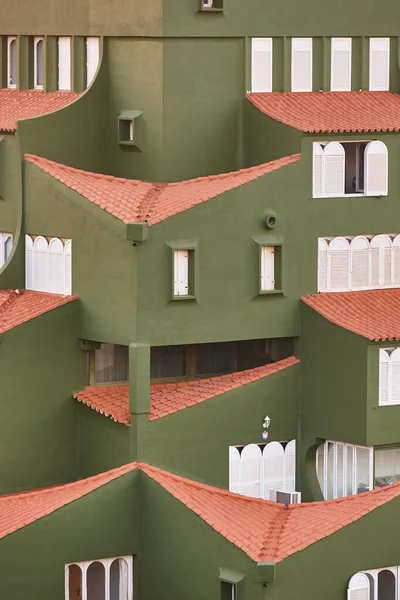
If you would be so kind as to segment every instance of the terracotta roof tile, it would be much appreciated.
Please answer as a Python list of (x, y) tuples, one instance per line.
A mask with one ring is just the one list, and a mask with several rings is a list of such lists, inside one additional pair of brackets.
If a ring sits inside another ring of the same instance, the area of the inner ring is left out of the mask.
[(383, 289), (366, 291), (334, 293), (324, 293), (303, 297), (302, 301), (331, 322), (341, 327), (364, 337), (372, 341), (379, 341), (400, 340), (400, 289)]
[(300, 154), (286, 157), (264, 164), (235, 172), (200, 178), (169, 184), (157, 184), (119, 178), (87, 172), (59, 164), (44, 158), (32, 155), (26, 154), (25, 159), (78, 193), (110, 214), (126, 223), (147, 221), (149, 225), (153, 225), (167, 218), (191, 208), (200, 203), (204, 202), (225, 192), (245, 184), (255, 179), (299, 160)]
[(328, 501), (291, 505), (287, 508), (281, 504), (242, 496), (171, 474), (155, 467), (138, 463), (140, 468), (150, 477), (232, 543), (242, 550), (255, 561), (281, 561), (291, 555), (332, 534), (395, 498), (400, 497), (400, 483), (350, 497)]
[(98, 475), (72, 483), (20, 493), (0, 496), (0, 539), (20, 529), (78, 499), (119, 477), (137, 468), (136, 463), (132, 463)]
[(77, 299), (75, 296), (63, 296), (55, 294), (23, 290), (0, 290), (0, 333), (2, 333), (43, 314), (61, 306)]
[(373, 132), (378, 131), (400, 131), (400, 95), (388, 92), (377, 92), (363, 91), (361, 92), (352, 92), (268, 93), (249, 93), (245, 96), (258, 110), (277, 121), (304, 132), (311, 133)]
[(46, 92), (39, 90), (28, 90), (20, 91), (13, 89), (4, 88), (0, 90), (0, 131), (11, 132), (15, 132), (17, 121), (30, 118), (41, 116), (59, 109), (69, 104), (74, 100), (79, 97), (78, 93), (62, 91), (52, 92)]
[[(220, 376), (197, 380), (173, 383), (152, 384), (150, 388), (150, 399), (151, 407), (149, 415), (150, 420), (161, 418), (202, 402), (209, 399), (287, 368), (299, 362), (294, 356), (280, 361), (253, 369)], [(130, 425), (129, 400), (129, 385), (115, 386), (105, 386), (99, 385), (86, 387), (84, 391), (72, 394), (77, 400), (106, 416), (110, 417), (115, 421), (126, 425)]]

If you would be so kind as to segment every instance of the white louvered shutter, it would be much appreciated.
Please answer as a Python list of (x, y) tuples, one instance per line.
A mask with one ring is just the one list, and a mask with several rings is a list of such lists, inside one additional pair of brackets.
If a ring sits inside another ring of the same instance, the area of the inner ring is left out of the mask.
[(274, 490), (285, 491), (285, 453), (282, 445), (278, 442), (270, 442), (264, 447), (263, 454), (263, 498), (269, 499), (269, 491)]
[(229, 447), (229, 491), (236, 493), (241, 493), (241, 457), (239, 451), (236, 447)]
[(63, 292), (63, 284), (64, 252), (64, 248), (61, 240), (57, 238), (53, 238), (49, 244), (49, 257), (50, 279), (50, 287), (49, 291), (53, 293), (62, 294)]
[(90, 85), (96, 73), (98, 67), (99, 59), (99, 37), (88, 37), (86, 41), (86, 83), (87, 87)]
[(15, 88), (17, 83), (17, 41), (15, 37), (9, 37), (7, 41), (8, 54), (7, 57), (7, 86), (10, 88)]
[(370, 38), (369, 65), (369, 91), (385, 91), (389, 90), (389, 86), (390, 80), (389, 76), (390, 70), (390, 38)]
[(321, 145), (315, 142), (313, 144), (313, 197), (322, 197), (323, 195), (323, 149)]
[(265, 291), (268, 290), (273, 290), (275, 287), (275, 248), (272, 246), (261, 246), (261, 290)]
[(392, 243), (390, 237), (382, 234), (374, 237), (371, 241), (371, 287), (374, 289), (391, 286), (391, 274), (392, 268), (391, 264), (392, 254)]
[(400, 234), (393, 239), (392, 246), (392, 256), (393, 282), (394, 287), (400, 287)]
[(323, 158), (324, 192), (324, 196), (343, 196), (345, 188), (345, 153), (344, 148), (339, 142), (330, 142), (325, 146)]
[(390, 356), (386, 350), (380, 349), (379, 354), (379, 405), (384, 405), (388, 404), (389, 400), (389, 395), (388, 391), (389, 385), (389, 372)]
[(252, 92), (272, 92), (272, 38), (252, 38), (252, 53), (251, 72), (252, 82), (251, 86)]
[(189, 250), (174, 250), (174, 296), (183, 296), (188, 295), (189, 263)]
[(25, 285), (26, 289), (33, 290), (33, 240), (29, 235), (25, 235)]
[(285, 492), (294, 492), (296, 489), (296, 480), (295, 476), (296, 472), (296, 440), (292, 440), (285, 446)]
[(72, 295), (72, 240), (67, 240), (64, 247), (64, 272), (63, 291), (64, 295)]
[(379, 141), (372, 141), (367, 144), (364, 155), (364, 185), (365, 195), (371, 196), (386, 196), (388, 193), (388, 154), (386, 145)]
[(331, 43), (331, 91), (351, 91), (351, 56), (352, 38), (332, 38)]
[(58, 37), (58, 90), (71, 90), (71, 37)]
[(344, 238), (334, 238), (330, 243), (328, 249), (328, 291), (347, 291), (349, 288), (350, 247), (348, 241)]
[(358, 236), (352, 240), (350, 244), (351, 262), (351, 284), (350, 286), (352, 290), (356, 290), (367, 289), (369, 286), (369, 267), (370, 245), (368, 239)]
[(347, 600), (371, 600), (370, 595), (370, 583), (368, 577), (362, 573), (358, 573), (352, 576), (348, 584), (347, 596)]
[(318, 292), (327, 292), (328, 276), (327, 270), (328, 268), (328, 246), (327, 242), (323, 239), (319, 239), (318, 242)]
[(43, 236), (38, 236), (35, 240), (33, 246), (33, 290), (39, 291), (48, 292), (50, 287), (49, 276), (49, 252), (47, 240)]
[(390, 404), (400, 404), (400, 349), (395, 349), (390, 356), (390, 379), (389, 383), (390, 387)]
[(312, 38), (292, 38), (291, 69), (291, 75), (292, 79), (291, 84), (291, 92), (312, 92)]
[(11, 253), (13, 244), (13, 238), (12, 234), (3, 234), (4, 244), (4, 262), (6, 262)]
[(241, 454), (242, 478), (242, 494), (245, 495), (257, 498), (261, 497), (261, 449), (255, 444), (251, 444), (244, 447)]

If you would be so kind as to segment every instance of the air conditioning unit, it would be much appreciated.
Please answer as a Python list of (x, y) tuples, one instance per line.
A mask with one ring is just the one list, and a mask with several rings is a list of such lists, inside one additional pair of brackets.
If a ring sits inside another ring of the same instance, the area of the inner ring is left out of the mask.
[(287, 492), (276, 490), (269, 490), (269, 500), (287, 505), (292, 504), (301, 504), (301, 492)]

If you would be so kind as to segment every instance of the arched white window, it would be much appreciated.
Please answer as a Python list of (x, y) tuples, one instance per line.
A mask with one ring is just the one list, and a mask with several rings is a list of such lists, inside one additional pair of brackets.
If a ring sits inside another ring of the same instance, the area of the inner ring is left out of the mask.
[(390, 356), (390, 352), (384, 349), (380, 349), (379, 354), (379, 405), (387, 405), (389, 402), (389, 372)]
[(397, 348), (391, 353), (390, 358), (389, 381), (389, 386), (390, 404), (400, 404), (400, 348)]
[(313, 197), (321, 197), (324, 195), (323, 184), (323, 161), (324, 151), (322, 146), (318, 143), (314, 142), (313, 145)]
[(270, 442), (264, 447), (263, 454), (264, 477), (263, 480), (263, 497), (267, 499), (269, 498), (269, 490), (274, 490), (285, 491), (285, 452), (282, 445), (278, 442)]
[(49, 244), (50, 266), (50, 292), (60, 294), (64, 293), (64, 287), (63, 283), (64, 277), (64, 247), (60, 239), (56, 238), (52, 238)]
[(323, 292), (327, 291), (328, 281), (328, 246), (327, 242), (323, 239), (319, 239), (318, 242), (318, 291)]
[(243, 448), (241, 455), (242, 471), (242, 494), (256, 498), (261, 498), (261, 458), (262, 456), (260, 447), (255, 444), (249, 444)]
[(106, 600), (106, 574), (105, 567), (101, 562), (95, 561), (90, 564), (87, 570), (86, 577), (87, 596), (87, 600)]
[(42, 37), (35, 37), (34, 40), (34, 89), (43, 89), (43, 49), (44, 43)]
[(392, 243), (390, 237), (386, 235), (378, 235), (371, 239), (371, 284), (374, 289), (385, 287), (390, 287), (392, 278)]
[(229, 449), (229, 491), (236, 493), (241, 493), (241, 457), (239, 451), (236, 447), (231, 446)]
[(31, 290), (33, 289), (33, 242), (32, 238), (27, 234), (25, 237), (25, 285), (26, 289)]
[(285, 446), (285, 491), (290, 492), (294, 492), (296, 487), (296, 477), (295, 479), (296, 471), (296, 441), (292, 440)]
[(81, 595), (82, 591), (82, 570), (77, 564), (72, 564), (67, 567), (66, 574), (66, 578), (65, 585), (66, 589), (65, 597), (69, 600), (76, 600), (82, 597)]
[(344, 195), (345, 189), (345, 151), (343, 145), (337, 142), (330, 142), (325, 146), (323, 160), (323, 173), (324, 179), (323, 184), (324, 196), (340, 196)]
[(370, 244), (368, 239), (361, 236), (357, 236), (350, 242), (351, 264), (351, 284), (350, 286), (352, 290), (357, 290), (368, 289), (369, 285), (369, 270)]
[(16, 37), (8, 37), (7, 44), (7, 86), (10, 88), (16, 88), (17, 82), (17, 41)]
[(65, 268), (64, 269), (64, 295), (72, 295), (72, 241), (68, 239), (65, 244), (64, 251)]
[(98, 67), (99, 61), (99, 37), (88, 37), (86, 41), (86, 86), (89, 87), (93, 80), (95, 76)]
[(35, 240), (33, 246), (33, 289), (37, 291), (42, 291), (44, 292), (49, 291), (49, 249), (47, 240), (43, 236), (38, 236)]
[(328, 290), (333, 291), (347, 291), (349, 288), (349, 270), (350, 246), (348, 240), (342, 237), (336, 237), (329, 243), (328, 252)]
[(12, 249), (12, 234), (8, 233), (0, 233), (0, 269), (6, 263)]
[(365, 195), (372, 196), (386, 196), (388, 193), (388, 154), (386, 145), (380, 141), (370, 141), (365, 148), (364, 161), (364, 185)]
[(383, 569), (378, 572), (377, 581), (377, 600), (396, 600), (397, 596), (396, 591), (396, 579), (395, 575), (392, 570), (387, 569)]
[(133, 565), (132, 556), (119, 557), (95, 560), (66, 565), (65, 572), (65, 600), (130, 600), (133, 596)]
[(357, 573), (351, 577), (348, 584), (347, 595), (347, 600), (372, 600), (371, 595), (371, 590), (370, 579), (363, 573)]
[(128, 565), (126, 561), (122, 558), (118, 558), (111, 563), (109, 575), (109, 588), (110, 586), (109, 600), (128, 600)]
[(392, 273), (393, 277), (392, 282), (393, 286), (400, 287), (400, 235), (397, 235), (392, 242)]

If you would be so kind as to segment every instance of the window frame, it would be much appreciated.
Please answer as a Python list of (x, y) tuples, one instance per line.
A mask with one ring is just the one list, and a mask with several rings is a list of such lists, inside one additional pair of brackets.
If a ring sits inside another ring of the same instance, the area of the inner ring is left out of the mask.
[[(261, 240), (257, 240), (259, 256), (258, 281), (258, 295), (275, 295), (284, 294), (283, 275), (284, 255), (283, 242), (271, 239), (272, 240)], [(274, 288), (270, 289), (263, 289), (263, 248), (274, 248)]]
[[(273, 91), (273, 37), (255, 37), (251, 39), (251, 91), (254, 93), (268, 93)], [(269, 80), (267, 86), (262, 86), (255, 85), (255, 59), (254, 57), (256, 52), (261, 52), (268, 53)]]
[[(72, 41), (71, 36), (59, 36), (57, 39), (57, 89), (60, 91), (72, 91)], [(61, 87), (60, 84), (61, 75), (60, 60), (60, 40), (68, 41), (68, 58), (69, 68), (66, 72), (66, 76), (68, 77), (68, 81), (65, 85), (67, 87)]]
[[(331, 54), (330, 77), (330, 91), (342, 92), (351, 91), (352, 85), (352, 38), (347, 37), (335, 37), (331, 39)], [(338, 52), (347, 52), (348, 54), (349, 69), (347, 85), (343, 87), (335, 87), (334, 82), (335, 54)], [(349, 46), (349, 50), (340, 50), (339, 48), (342, 44), (343, 46), (347, 43)], [(339, 46), (335, 50), (335, 45)]]
[[(387, 347), (379, 348), (379, 364), (378, 387), (378, 407), (393, 406), (400, 406), (400, 397), (398, 401), (392, 401), (393, 393), (393, 386), (392, 382), (393, 378), (393, 355), (398, 356), (399, 357), (396, 362), (400, 362), (400, 351), (400, 347)], [(381, 366), (383, 363), (382, 358), (385, 354), (387, 357), (388, 370), (387, 375), (387, 387), (386, 391), (387, 395), (387, 402), (382, 402), (381, 374)], [(400, 373), (399, 375), (399, 383), (400, 381)], [(400, 369), (400, 364), (399, 365), (399, 371)]]
[[(390, 91), (390, 37), (369, 37), (369, 64), (368, 69), (369, 74), (368, 87), (369, 91)], [(370, 85), (373, 79), (372, 66), (372, 60), (371, 60), (373, 52), (378, 50), (373, 49), (374, 44), (377, 45), (380, 43), (382, 44), (385, 42), (387, 47), (383, 50), (387, 52), (387, 66), (386, 70), (387, 82), (387, 86), (383, 87)]]
[[(12, 89), (17, 89), (18, 75), (18, 43), (17, 36), (8, 36), (7, 41), (7, 88)], [(11, 45), (14, 41), (15, 43), (15, 83), (11, 83), (10, 80), (12, 76), (12, 70), (13, 72), (12, 63)]]
[(8, 240), (11, 239), (13, 245), (13, 234), (11, 233), (4, 232), (0, 232), (0, 270), (2, 269), (8, 260), (9, 257), (12, 251), (13, 246), (11, 246), (11, 248), (10, 252), (6, 257), (6, 245)]
[(90, 566), (95, 563), (99, 563), (103, 565), (105, 572), (105, 600), (110, 600), (110, 570), (113, 563), (117, 560), (122, 560), (126, 562), (128, 570), (127, 573), (127, 593), (126, 597), (130, 599), (133, 597), (133, 555), (122, 555), (114, 557), (97, 559), (86, 561), (72, 562), (64, 565), (64, 578), (65, 600), (70, 600), (69, 589), (69, 567), (73, 566), (77, 566), (81, 569), (82, 581), (82, 600), (88, 600), (87, 595), (87, 589), (86, 585), (87, 581), (87, 573)]
[[(296, 38), (291, 38), (291, 92), (297, 92), (304, 93), (313, 91), (313, 37), (298, 37)], [(294, 89), (294, 77), (295, 73), (294, 62), (294, 56), (295, 52), (300, 52), (305, 51), (309, 52), (309, 61), (310, 79), (308, 87), (301, 87), (297, 89)], [(301, 46), (307, 44), (309, 47), (302, 51)], [(299, 46), (298, 49), (294, 46)]]
[[(176, 240), (178, 241), (166, 242), (166, 244), (171, 251), (170, 257), (171, 265), (171, 293), (170, 301), (183, 301), (187, 300), (192, 301), (197, 299), (198, 278), (197, 277), (198, 265), (198, 253), (197, 242), (192, 240)], [(188, 260), (188, 294), (175, 295), (175, 251), (186, 251), (189, 253)]]
[[(34, 36), (34, 63), (33, 67), (34, 77), (34, 89), (43, 90), (44, 88), (44, 53), (45, 49), (44, 42), (44, 36)], [(37, 84), (38, 70), (38, 58), (37, 47), (40, 42), (42, 42), (42, 84)]]

